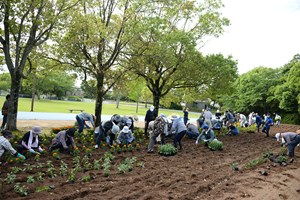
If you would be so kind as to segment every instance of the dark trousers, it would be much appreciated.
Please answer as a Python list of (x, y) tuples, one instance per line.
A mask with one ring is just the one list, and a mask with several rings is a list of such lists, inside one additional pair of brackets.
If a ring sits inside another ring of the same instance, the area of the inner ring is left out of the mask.
[(81, 119), (77, 116), (79, 115), (76, 115), (76, 120), (78, 124), (79, 128), (78, 132), (81, 133), (83, 132), (85, 122)]
[(182, 131), (176, 134), (176, 135), (174, 139), (174, 140), (173, 144), (174, 142), (174, 147), (177, 148), (177, 142), (179, 145), (180, 149), (182, 149), (182, 145), (181, 141), (185, 134), (186, 134), (186, 130), (185, 130), (183, 131)]
[(295, 139), (288, 144), (288, 155), (289, 157), (293, 157), (294, 156), (294, 152), (295, 148), (300, 142), (300, 135), (297, 135)]
[(270, 126), (264, 125), (262, 131), (262, 132), (266, 133), (266, 136), (269, 137), (269, 134)]
[(115, 140), (115, 134), (114, 134), (110, 131), (109, 130), (111, 129), (105, 129), (100, 125), (99, 129), (99, 133), (95, 135), (96, 140), (96, 144), (99, 146), (102, 139), (105, 139), (103, 138), (107, 137), (107, 133), (110, 132), (109, 135), (108, 133), (110, 139), (109, 140), (109, 145), (113, 146), (111, 145), (113, 145), (113, 141)]
[[(57, 142), (59, 143), (55, 143), (51, 145), (50, 150), (51, 151), (55, 150), (56, 149), (60, 149), (61, 152), (62, 150), (63, 152), (64, 148), (61, 142)], [(67, 147), (68, 146), (72, 144), (71, 140), (67, 140), (66, 143)]]
[(258, 133), (261, 125), (261, 122), (257, 122), (256, 125), (257, 131)]
[(148, 136), (148, 132), (147, 134), (148, 128), (148, 126), (150, 121), (148, 122), (147, 120), (145, 123), (144, 134), (147, 139)]

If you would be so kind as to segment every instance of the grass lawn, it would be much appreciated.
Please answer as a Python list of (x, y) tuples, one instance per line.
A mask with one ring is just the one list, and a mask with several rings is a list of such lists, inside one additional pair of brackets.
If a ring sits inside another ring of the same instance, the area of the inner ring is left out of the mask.
[[(95, 107), (95, 103), (91, 102), (75, 102), (71, 101), (53, 100), (42, 99), (40, 100), (35, 99), (34, 104), (34, 112), (38, 112), (61, 113), (70, 113), (69, 109), (82, 109), (88, 113), (94, 113)], [(144, 116), (148, 108), (145, 108), (145, 104), (139, 104), (138, 114), (136, 111), (136, 103), (120, 102), (118, 110), (115, 103), (108, 103), (104, 102), (103, 106), (102, 115), (111, 115), (115, 114), (124, 115), (133, 115)], [(19, 98), (18, 111), (22, 111), (29, 112), (31, 109), (31, 98)], [(160, 109), (158, 113), (163, 113), (168, 116), (173, 113), (183, 116), (183, 112), (179, 109), (178, 111), (165, 109)], [(190, 113), (189, 116), (191, 118), (198, 118), (199, 114)], [(3, 105), (5, 98), (4, 96), (0, 96), (0, 105)]]

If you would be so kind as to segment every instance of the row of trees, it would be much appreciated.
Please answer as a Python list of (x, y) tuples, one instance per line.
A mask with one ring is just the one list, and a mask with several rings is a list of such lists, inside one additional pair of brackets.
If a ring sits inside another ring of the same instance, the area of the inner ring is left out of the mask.
[(233, 84), (233, 92), (222, 97), (221, 101), (224, 106), (240, 112), (249, 113), (253, 111), (260, 113), (279, 113), (284, 116), (286, 122), (300, 124), (300, 55), (298, 54), (288, 63), (282, 67), (275, 69), (264, 67), (259, 67), (239, 76)]
[[(8, 118), (8, 128), (12, 130), (16, 129), (18, 98), (23, 79), (36, 72), (48, 72), (48, 68), (58, 67), (67, 72), (74, 71), (80, 75), (86, 84), (89, 78), (95, 80), (96, 89), (95, 94), (96, 99), (95, 112), (97, 119), (96, 124), (100, 124), (103, 96), (119, 82), (123, 81), (124, 74), (132, 74), (142, 77), (152, 94), (155, 107), (159, 109), (160, 99), (174, 89), (189, 88), (198, 91), (218, 85), (223, 73), (229, 74), (229, 79), (235, 77), (237, 73), (236, 62), (231, 58), (225, 58), (221, 55), (216, 55), (205, 57), (198, 50), (208, 37), (216, 37), (223, 33), (223, 27), (229, 24), (228, 19), (224, 18), (218, 10), (223, 6), (220, 0), (193, 1), (185, 0), (166, 1), (162, 0), (155, 1), (139, 0), (102, 1), (96, 0), (26, 0), (22, 1), (12, 0), (2, 0), (0, 18), (3, 23), (1, 27), (0, 36), (1, 49), (4, 56), (2, 60), (6, 65), (11, 77), (11, 85), (10, 89), (13, 99)], [(214, 57), (219, 60), (216, 64)]]

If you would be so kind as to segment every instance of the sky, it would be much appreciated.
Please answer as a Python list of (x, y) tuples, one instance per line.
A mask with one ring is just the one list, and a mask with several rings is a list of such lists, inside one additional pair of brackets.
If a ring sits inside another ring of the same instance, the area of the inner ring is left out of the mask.
[(232, 55), (234, 60), (238, 60), (238, 68), (239, 74), (247, 72), (257, 67), (261, 66), (275, 68), (280, 67), (292, 60), (294, 55), (300, 53), (300, 0), (221, 0), (225, 6), (221, 11), (223, 16), (230, 20), (231, 25), (225, 28), (223, 35), (218, 38), (212, 38), (208, 40), (201, 50), (205, 55), (214, 53), (215, 54), (220, 53), (226, 56)]

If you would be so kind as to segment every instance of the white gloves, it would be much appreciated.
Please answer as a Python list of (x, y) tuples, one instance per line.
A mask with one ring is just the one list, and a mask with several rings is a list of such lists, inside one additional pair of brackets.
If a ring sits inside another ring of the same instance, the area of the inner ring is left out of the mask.
[(197, 145), (198, 144), (198, 140), (196, 140), (195, 144)]
[(41, 154), (43, 151), (44, 151), (39, 145), (38, 149)]
[(37, 152), (32, 149), (29, 149), (30, 152), (34, 154), (37, 154)]

